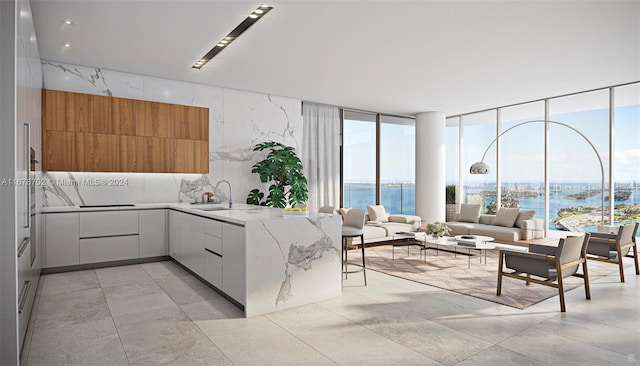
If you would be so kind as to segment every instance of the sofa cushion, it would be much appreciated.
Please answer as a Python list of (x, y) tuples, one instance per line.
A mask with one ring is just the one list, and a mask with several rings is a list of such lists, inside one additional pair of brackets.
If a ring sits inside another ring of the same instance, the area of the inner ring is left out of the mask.
[(495, 242), (515, 242), (520, 240), (521, 229), (512, 227), (511, 228), (493, 225), (477, 225), (472, 229), (471, 229), (469, 234), (474, 235), (480, 235), (493, 237)]
[(366, 207), (368, 208), (367, 209), (370, 221), (388, 222), (389, 221), (388, 216), (386, 213), (383, 205), (370, 205)]
[(481, 207), (480, 204), (461, 204), (460, 213), (458, 220), (460, 222), (465, 222), (478, 223), (479, 220)]
[(509, 227), (513, 227), (515, 223), (519, 213), (520, 209), (518, 208), (509, 208), (501, 207), (496, 214), (496, 216), (493, 222), (493, 225), (498, 226)]
[(421, 223), (421, 219), (419, 216), (411, 215), (407, 215), (398, 214), (394, 215), (389, 215), (388, 218), (389, 222), (406, 223), (412, 224), (415, 223)]
[(447, 222), (447, 225), (450, 229), (450, 236), (463, 235), (468, 235), (470, 234), (470, 230), (474, 228), (474, 226), (478, 225), (473, 223), (457, 222)]
[(533, 218), (534, 218), (536, 211), (534, 210), (523, 210), (521, 209), (517, 217), (516, 221), (514, 225), (516, 227), (522, 228), (524, 219), (525, 220), (529, 220)]
[(397, 233), (400, 232), (408, 232), (415, 231), (416, 229), (415, 225), (403, 223), (388, 222), (386, 223), (382, 223), (376, 226), (386, 229), (387, 236), (392, 236)]

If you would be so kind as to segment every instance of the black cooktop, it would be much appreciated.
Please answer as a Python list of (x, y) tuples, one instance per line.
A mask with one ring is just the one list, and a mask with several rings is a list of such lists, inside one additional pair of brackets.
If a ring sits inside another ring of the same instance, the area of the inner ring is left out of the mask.
[(112, 204), (110, 205), (81, 205), (78, 207), (83, 208), (92, 208), (111, 207), (129, 207), (136, 206), (133, 204)]

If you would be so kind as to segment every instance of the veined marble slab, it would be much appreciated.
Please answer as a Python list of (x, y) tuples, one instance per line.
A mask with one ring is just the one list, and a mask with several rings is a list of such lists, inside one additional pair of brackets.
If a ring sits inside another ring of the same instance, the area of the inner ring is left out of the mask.
[(311, 214), (308, 218), (296, 217), (247, 222), (245, 226), (246, 232), (246, 279), (247, 283), (246, 292), (245, 315), (249, 317), (333, 298), (341, 295), (341, 218), (337, 215), (321, 215)]

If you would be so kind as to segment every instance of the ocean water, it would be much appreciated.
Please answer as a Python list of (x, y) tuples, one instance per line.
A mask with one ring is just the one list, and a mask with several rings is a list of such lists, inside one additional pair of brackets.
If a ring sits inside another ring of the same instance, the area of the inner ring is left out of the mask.
[[(415, 185), (408, 183), (384, 183), (381, 187), (381, 202), (388, 213), (405, 214), (415, 214)], [(554, 187), (558, 187), (550, 192), (550, 215), (552, 220), (556, 217), (558, 212), (561, 208), (576, 207), (601, 207), (601, 195), (598, 188), (598, 194), (582, 200), (568, 199), (567, 196), (584, 192), (584, 188), (578, 189), (574, 188), (583, 184), (572, 184), (564, 186), (569, 188), (563, 189), (563, 185), (553, 183)], [(371, 183), (345, 183), (344, 206), (349, 207), (366, 208), (366, 206), (375, 203), (375, 185)], [(536, 218), (544, 219), (544, 189), (536, 191), (541, 194), (535, 198), (519, 198), (520, 208), (536, 210)], [(631, 188), (632, 194), (626, 201), (615, 200), (613, 205), (624, 204), (640, 204), (640, 187)], [(483, 191), (494, 190), (495, 186), (478, 188), (465, 188), (465, 194), (478, 194)], [(485, 197), (485, 204), (489, 205), (493, 198)], [(549, 228), (555, 230), (554, 222), (550, 222)], [(604, 192), (606, 198), (609, 192)], [(607, 200), (604, 205), (609, 205)]]

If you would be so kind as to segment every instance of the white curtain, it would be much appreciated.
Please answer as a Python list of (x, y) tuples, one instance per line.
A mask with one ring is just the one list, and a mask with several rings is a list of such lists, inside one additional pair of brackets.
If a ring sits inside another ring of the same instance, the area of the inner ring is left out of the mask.
[(311, 211), (317, 211), (320, 207), (329, 205), (338, 208), (340, 195), (340, 121), (339, 107), (303, 102), (303, 132), (302, 157), (305, 174), (308, 180), (309, 196), (307, 207)]

